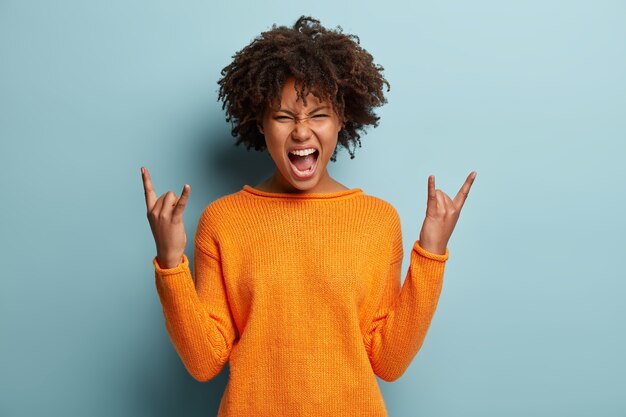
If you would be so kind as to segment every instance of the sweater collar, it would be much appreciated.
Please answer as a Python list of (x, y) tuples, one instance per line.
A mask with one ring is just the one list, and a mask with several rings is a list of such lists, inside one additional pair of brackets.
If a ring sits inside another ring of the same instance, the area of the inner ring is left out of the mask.
[(263, 191), (246, 184), (243, 186), (242, 191), (260, 197), (278, 199), (295, 199), (299, 200), (312, 199), (336, 199), (356, 195), (363, 194), (363, 190), (361, 188), (357, 188), (327, 193), (278, 193)]

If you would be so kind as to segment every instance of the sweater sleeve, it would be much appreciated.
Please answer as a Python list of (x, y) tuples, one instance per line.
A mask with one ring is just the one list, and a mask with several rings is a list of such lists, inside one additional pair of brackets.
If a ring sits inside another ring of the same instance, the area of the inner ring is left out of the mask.
[(162, 305), (166, 329), (177, 352), (189, 373), (197, 380), (202, 382), (210, 380), (220, 373), (228, 359), (236, 336), (236, 332), (226, 293), (219, 256), (201, 248), (199, 236), (205, 219), (204, 213), (196, 234), (194, 256), (194, 270), (195, 284), (192, 280), (188, 258), (183, 254), (183, 262), (174, 268), (166, 269), (160, 267), (155, 256), (153, 262), (155, 269), (156, 288)]
[[(394, 255), (385, 278), (385, 287), (376, 312), (364, 336), (364, 342), (374, 373), (385, 381), (394, 381), (403, 374), (422, 345), (436, 309), (442, 287), (445, 262), (449, 256), (448, 248), (443, 255), (431, 253), (422, 248), (417, 240), (412, 247), (409, 269), (401, 289), (400, 281), (402, 262), (402, 251), (394, 242)], [(401, 240), (401, 231), (397, 240)]]

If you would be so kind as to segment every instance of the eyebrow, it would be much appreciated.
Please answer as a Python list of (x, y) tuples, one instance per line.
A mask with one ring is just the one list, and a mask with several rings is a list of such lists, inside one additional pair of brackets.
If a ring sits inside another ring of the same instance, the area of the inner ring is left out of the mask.
[[(318, 111), (329, 108), (329, 106), (325, 105), (324, 106), (320, 106), (307, 113), (307, 115), (309, 115)], [(278, 112), (283, 112), (293, 116), (296, 114), (286, 109), (282, 109), (282, 108), (277, 111)]]

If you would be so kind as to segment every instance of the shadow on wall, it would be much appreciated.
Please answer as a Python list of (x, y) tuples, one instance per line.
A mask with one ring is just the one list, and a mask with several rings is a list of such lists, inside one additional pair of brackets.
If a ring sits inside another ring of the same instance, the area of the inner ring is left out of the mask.
[(216, 198), (240, 190), (245, 183), (254, 186), (271, 176), (275, 169), (275, 165), (267, 150), (258, 151), (253, 148), (247, 149), (245, 144), (234, 145), (236, 138), (222, 132), (218, 139), (204, 140), (199, 142), (206, 145), (205, 149), (200, 149), (196, 155), (200, 158), (200, 166), (206, 167), (206, 183), (211, 184), (214, 188), (211, 192)]
[[(202, 383), (195, 380), (187, 371), (171, 343), (161, 316), (150, 321), (156, 327), (148, 334), (163, 336), (157, 340), (143, 340), (144, 346), (156, 346), (149, 354), (150, 358), (144, 366), (148, 368), (157, 367), (159, 370), (147, 369), (132, 376), (134, 389), (128, 393), (132, 408), (141, 410), (141, 414), (153, 417), (194, 416), (203, 417), (217, 415), (219, 405), (229, 378), (229, 364), (212, 380)], [(199, 212), (210, 202), (224, 195), (239, 191), (245, 183), (254, 186), (273, 174), (275, 166), (267, 151), (246, 150), (245, 145), (234, 146), (236, 139), (224, 131), (207, 133), (205, 128), (205, 132), (189, 139), (195, 146), (189, 159), (194, 167), (200, 167), (201, 177), (200, 183), (193, 184), (191, 204), (198, 205)], [(187, 253), (193, 248), (193, 238), (192, 234), (197, 219), (187, 220), (186, 227), (188, 235)], [(190, 257), (190, 266), (193, 272), (193, 257)], [(152, 375), (164, 380), (153, 380)]]
[[(211, 201), (217, 198), (240, 190), (244, 184), (255, 186), (270, 177), (276, 169), (274, 162), (266, 149), (258, 151), (253, 148), (246, 149), (246, 145), (242, 144), (235, 146), (236, 138), (222, 131), (217, 135), (204, 135), (198, 141), (198, 151), (193, 157), (198, 158), (193, 165), (201, 166), (206, 174), (202, 182), (209, 185), (208, 193)], [(348, 151), (340, 146), (337, 156), (337, 161), (349, 161)], [(328, 167), (334, 167), (336, 162), (328, 161)]]
[[(136, 377), (135, 405), (136, 415), (143, 415), (153, 417), (173, 417), (178, 416), (195, 417), (217, 416), (220, 402), (227, 384), (230, 372), (228, 363), (216, 377), (209, 381), (202, 383), (195, 380), (187, 371), (175, 352), (171, 355), (168, 349), (163, 349), (161, 371), (157, 373), (166, 377), (168, 381), (150, 381), (141, 376)], [(168, 338), (162, 343), (171, 343)]]

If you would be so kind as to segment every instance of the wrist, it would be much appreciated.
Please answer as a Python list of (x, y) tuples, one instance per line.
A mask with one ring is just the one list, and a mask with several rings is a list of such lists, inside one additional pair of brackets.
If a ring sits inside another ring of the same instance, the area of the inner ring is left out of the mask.
[(182, 256), (178, 258), (165, 258), (159, 257), (157, 254), (157, 261), (159, 266), (163, 269), (169, 269), (177, 267), (180, 264), (184, 262), (184, 260)]
[(444, 255), (446, 252), (446, 247), (447, 247), (445, 243), (433, 243), (426, 241), (422, 241), (421, 238), (418, 242), (421, 248), (431, 253), (440, 255)]

